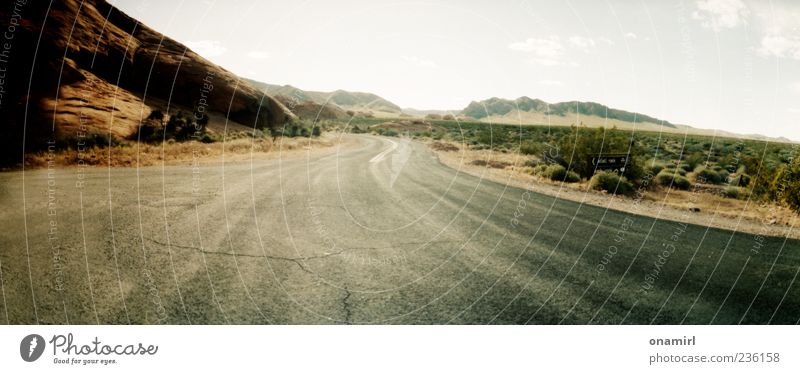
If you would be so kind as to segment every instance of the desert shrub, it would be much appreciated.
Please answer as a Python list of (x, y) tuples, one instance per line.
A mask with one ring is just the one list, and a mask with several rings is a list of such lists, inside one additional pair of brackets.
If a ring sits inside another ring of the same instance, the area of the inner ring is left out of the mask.
[(606, 191), (613, 194), (628, 195), (634, 191), (634, 186), (624, 177), (622, 177), (615, 173), (611, 172), (600, 171), (590, 178), (590, 189)]
[(558, 164), (553, 164), (543, 168), (539, 174), (543, 177), (550, 179), (554, 181), (563, 181), (569, 183), (575, 183), (580, 181), (580, 176), (576, 173), (572, 171), (568, 171), (562, 166)]
[(719, 173), (707, 167), (703, 166), (698, 166), (695, 170), (696, 178), (698, 181), (713, 184), (718, 184), (722, 183), (722, 178)]
[(685, 163), (689, 165), (689, 169), (686, 171), (689, 171), (696, 168), (701, 165), (702, 165), (706, 157), (699, 151), (703, 149), (701, 147), (699, 150), (691, 154), (685, 159)]
[(548, 178), (552, 180), (563, 180), (567, 172), (566, 168), (562, 166), (557, 164), (553, 164), (546, 167), (546, 168), (542, 174), (542, 176)]
[(152, 120), (163, 121), (164, 115), (162, 111), (160, 110), (153, 110), (149, 115), (147, 119)]
[(769, 194), (771, 198), (777, 201), (785, 203), (791, 208), (796, 211), (800, 211), (800, 157), (794, 159), (791, 164), (783, 164), (776, 170), (769, 185)]
[(383, 131), (382, 135), (392, 137), (396, 137), (399, 135), (397, 131), (390, 129), (386, 129), (388, 130)]
[(523, 166), (528, 167), (535, 168), (535, 167), (540, 165), (542, 163), (537, 159), (528, 159), (523, 162)]
[(746, 187), (750, 184), (751, 178), (749, 175), (745, 174), (738, 174), (738, 175), (732, 178), (730, 182), (731, 185), (738, 186)]
[(526, 155), (536, 155), (541, 153), (541, 148), (539, 144), (535, 142), (531, 141), (524, 141), (520, 146), (519, 150), (521, 154)]
[(683, 190), (688, 190), (691, 186), (691, 182), (686, 178), (677, 173), (675, 170), (664, 170), (656, 176), (656, 182), (660, 185), (666, 187), (670, 187)]
[(471, 160), (470, 164), (478, 166), (485, 166), (489, 163), (485, 160), (481, 159)]
[(487, 165), (492, 168), (503, 169), (511, 165), (509, 162), (502, 161), (496, 160), (491, 160), (489, 161), (488, 161)]
[(598, 128), (589, 128), (582, 126), (571, 126), (569, 132), (559, 137), (554, 144), (559, 151), (554, 160), (569, 170), (575, 171), (583, 177), (589, 178), (594, 174), (595, 166), (591, 164), (591, 157), (598, 154), (625, 153), (629, 155), (629, 161), (624, 170), (624, 176), (631, 181), (639, 180), (644, 174), (644, 167), (635, 160), (641, 160), (644, 150), (640, 143), (631, 137), (631, 133), (614, 128), (610, 129)]
[(213, 143), (215, 140), (211, 135), (206, 133), (201, 137), (200, 141), (204, 143)]
[(725, 197), (730, 198), (737, 199), (742, 195), (742, 191), (739, 187), (729, 186), (722, 190), (721, 194)]
[(435, 150), (448, 152), (453, 151), (458, 151), (459, 149), (458, 147), (449, 143), (440, 142), (436, 141), (431, 144), (431, 148)]
[(660, 173), (665, 168), (664, 164), (662, 164), (654, 162), (649, 162), (645, 167), (645, 169), (651, 173), (652, 175), (656, 175)]
[(687, 172), (690, 171), (694, 169), (690, 164), (685, 163), (681, 163), (678, 167), (680, 169), (685, 171), (683, 172)]
[(543, 164), (539, 164), (541, 165), (534, 166), (533, 169), (532, 174), (542, 176), (546, 169), (547, 169), (547, 165)]
[(156, 120), (152, 120), (148, 119), (140, 124), (138, 131), (134, 138), (145, 142), (153, 142), (160, 141), (162, 135), (163, 127), (160, 122)]
[(141, 123), (135, 135), (131, 138), (146, 142), (158, 142), (173, 139), (178, 141), (195, 140), (202, 141), (203, 137), (206, 133), (207, 116), (205, 121), (198, 122), (192, 114), (185, 114), (181, 111), (169, 116), (165, 124), (163, 121), (164, 114), (159, 111), (152, 111), (146, 120)]
[(205, 127), (201, 125), (195, 126), (194, 120), (193, 116), (187, 115), (180, 111), (175, 114), (171, 115), (165, 126), (166, 137), (175, 139), (180, 141), (182, 140), (186, 140), (198, 134), (197, 138), (200, 138), (205, 131)]
[(580, 182), (581, 178), (578, 174), (572, 171), (568, 171), (564, 180), (563, 181), (567, 183), (575, 183)]
[(717, 171), (721, 181), (721, 183), (723, 183), (727, 182), (729, 177), (730, 177), (730, 172), (724, 169), (721, 169)]
[(312, 128), (311, 135), (311, 136), (316, 137), (320, 136), (322, 133), (322, 128), (319, 126), (315, 126)]
[(456, 119), (455, 118), (454, 116), (450, 114), (445, 114), (447, 115), (443, 115), (442, 118), (443, 120), (447, 120), (451, 121)]

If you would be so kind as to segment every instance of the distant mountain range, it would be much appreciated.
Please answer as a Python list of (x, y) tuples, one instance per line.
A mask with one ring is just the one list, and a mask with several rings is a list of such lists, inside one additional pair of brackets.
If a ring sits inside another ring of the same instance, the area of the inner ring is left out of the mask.
[(422, 110), (411, 108), (403, 108), (373, 93), (355, 92), (340, 90), (330, 92), (308, 91), (289, 85), (275, 85), (246, 79), (247, 82), (274, 97), (301, 118), (347, 118), (353, 115), (363, 115), (386, 118), (411, 117), (428, 117), (439, 118), (450, 113), (460, 119), (502, 124), (547, 125), (557, 126), (584, 125), (591, 127), (615, 127), (626, 130), (651, 131), (732, 137), (743, 137), (751, 139), (790, 142), (787, 138), (775, 138), (754, 134), (743, 135), (721, 130), (702, 129), (680, 124), (676, 124), (644, 114), (613, 108), (599, 103), (574, 101), (551, 103), (523, 96), (513, 100), (494, 97), (484, 100), (471, 102), (467, 107), (461, 110)]
[(658, 119), (645, 115), (612, 108), (598, 103), (573, 101), (550, 104), (541, 100), (523, 96), (515, 100), (510, 100), (493, 97), (479, 102), (473, 101), (460, 113), (473, 118), (480, 119), (498, 116), (515, 115), (516, 111), (532, 113), (540, 113), (545, 115), (562, 117), (567, 116), (573, 117), (577, 115), (598, 117), (632, 123), (645, 122), (662, 125), (674, 128), (675, 126), (667, 121)]
[[(349, 111), (353, 114), (368, 114), (379, 117), (396, 117), (404, 112), (400, 107), (377, 95), (369, 93), (338, 90), (330, 92), (312, 91), (306, 91), (290, 85), (275, 85), (248, 79), (246, 81), (251, 85), (262, 90), (269, 95), (274, 97), (290, 108), (302, 105), (311, 108), (308, 104), (316, 104), (315, 108), (323, 106), (328, 114), (338, 117), (340, 113), (345, 113)], [(301, 112), (299, 116), (303, 117)]]

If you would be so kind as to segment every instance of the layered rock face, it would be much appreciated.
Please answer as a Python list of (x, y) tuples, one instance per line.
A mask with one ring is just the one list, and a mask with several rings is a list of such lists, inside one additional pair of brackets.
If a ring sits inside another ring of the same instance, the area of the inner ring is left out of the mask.
[(48, 141), (65, 142), (87, 133), (120, 138), (128, 137), (135, 133), (141, 121), (155, 110), (165, 111), (180, 108), (222, 113), (230, 120), (249, 127), (262, 128), (281, 126), (295, 117), (284, 105), (228, 71), (206, 60), (176, 41), (172, 40), (129, 17), (103, 0), (74, 0), (44, 1), (16, 0), (0, 7), (0, 85), (0, 133), (5, 158), (13, 160), (21, 157), (23, 142), (27, 151), (45, 148)]

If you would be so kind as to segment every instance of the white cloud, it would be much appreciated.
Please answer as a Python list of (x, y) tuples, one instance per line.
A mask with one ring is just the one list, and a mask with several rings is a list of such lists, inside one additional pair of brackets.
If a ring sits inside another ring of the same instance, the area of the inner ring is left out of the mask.
[(787, 112), (794, 114), (800, 114), (800, 108), (787, 108)]
[(697, 9), (692, 15), (694, 19), (699, 20), (704, 27), (718, 31), (728, 28), (735, 28), (747, 22), (748, 10), (744, 3), (740, 0), (699, 0), (697, 3)]
[(769, 57), (792, 58), (790, 59), (800, 60), (800, 38), (790, 36), (778, 35), (767, 35), (762, 38), (758, 52), (763, 55)]
[(438, 64), (433, 61), (421, 58), (414, 56), (402, 56), (402, 59), (407, 62), (416, 67), (423, 68), (439, 68)]
[(527, 60), (534, 64), (545, 66), (557, 66), (561, 65), (572, 66), (578, 66), (577, 62), (565, 60), (564, 56), (565, 52), (565, 47), (561, 42), (559, 37), (555, 36), (551, 36), (546, 38), (529, 38), (524, 41), (511, 43), (507, 46), (512, 50), (524, 52), (532, 56)]
[(601, 42), (605, 44), (613, 46), (615, 43), (614, 41), (610, 39), (605, 37), (600, 37), (602, 38), (597, 39)]
[(790, 88), (796, 93), (800, 93), (800, 81), (796, 81), (790, 84)]
[(547, 38), (529, 38), (522, 42), (515, 42), (510, 44), (509, 48), (516, 51), (526, 52), (530, 52), (540, 57), (552, 59), (561, 56), (564, 52), (564, 48), (557, 36), (551, 36)]
[(752, 2), (748, 4), (756, 25), (764, 30), (757, 51), (761, 55), (767, 57), (787, 58), (796, 60), (800, 60), (800, 2)]
[(591, 38), (589, 38), (578, 36), (572, 36), (567, 40), (574, 46), (586, 52), (587, 52), (596, 45), (595, 41)]
[(542, 80), (538, 82), (540, 83), (539, 84), (544, 86), (559, 87), (564, 85), (564, 83), (560, 81), (556, 80)]
[(254, 59), (265, 59), (269, 58), (269, 53), (264, 51), (252, 50), (254, 51), (249, 51), (246, 56), (249, 58)]
[(219, 56), (225, 53), (227, 49), (220, 41), (214, 40), (202, 40), (198, 41), (192, 41), (186, 42), (186, 45), (192, 50), (198, 54), (206, 58)]
[(628, 39), (636, 39), (638, 38), (637, 34), (636, 34), (632, 32), (629, 32), (625, 34), (624, 37)]

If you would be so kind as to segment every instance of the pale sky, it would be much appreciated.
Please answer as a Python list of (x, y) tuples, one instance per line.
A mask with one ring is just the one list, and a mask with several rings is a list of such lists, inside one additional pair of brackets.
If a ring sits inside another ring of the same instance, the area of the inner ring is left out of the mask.
[(475, 1), (467, 0), (380, 1), (376, 0), (316, 1), (227, 0), (209, 1), (117, 0), (112, 3), (149, 26), (185, 44), (203, 56), (241, 76), (276, 84), (290, 84), (302, 89), (328, 91), (339, 89), (376, 93), (402, 107), (461, 110), (471, 101), (493, 97), (512, 98), (527, 96), (553, 102), (573, 100), (592, 101), (696, 127), (723, 129), (743, 134), (754, 133), (800, 140), (800, 1), (689, 0), (679, 1), (589, 0), (580, 1), (550, 0)]

